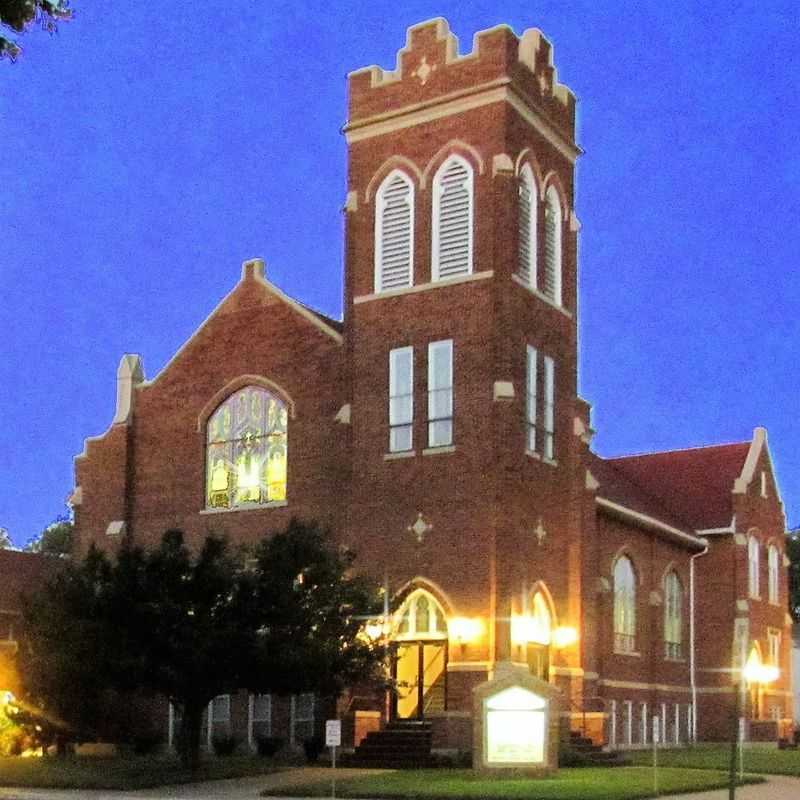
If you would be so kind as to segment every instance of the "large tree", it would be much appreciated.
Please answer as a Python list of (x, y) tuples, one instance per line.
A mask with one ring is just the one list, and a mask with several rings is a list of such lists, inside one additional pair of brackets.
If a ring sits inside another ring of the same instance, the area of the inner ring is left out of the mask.
[(789, 574), (789, 610), (794, 621), (800, 623), (800, 527), (788, 532), (786, 544), (786, 551), (790, 562), (788, 570)]
[(23, 550), (30, 552), (44, 553), (49, 555), (68, 556), (71, 551), (72, 539), (74, 526), (72, 521), (66, 516), (60, 515), (37, 535), (28, 540)]
[(56, 30), (57, 22), (69, 19), (72, 15), (68, 0), (0, 0), (0, 58), (8, 58), (13, 61), (20, 55), (21, 48), (17, 42), (3, 33), (4, 30), (10, 30), (21, 34), (33, 25), (38, 24), (45, 30), (52, 33)]
[(28, 639), (24, 647), (30, 672), (22, 672), (28, 685), (28, 700), (79, 731), (98, 730), (97, 712), (104, 693), (150, 692), (168, 697), (182, 718), (181, 755), (191, 769), (197, 766), (203, 711), (215, 696), (241, 689), (282, 694), (304, 691), (335, 695), (345, 683), (368, 676), (383, 659), (378, 647), (359, 635), (365, 618), (377, 611), (377, 588), (350, 574), (352, 554), (332, 548), (319, 528), (293, 521), (285, 532), (265, 538), (245, 570), (241, 553), (233, 554), (224, 539), (208, 536), (196, 554), (188, 548), (180, 531), (167, 531), (158, 547), (147, 551), (126, 541), (113, 561), (93, 549), (84, 562), (71, 566), (29, 604), (27, 613)]

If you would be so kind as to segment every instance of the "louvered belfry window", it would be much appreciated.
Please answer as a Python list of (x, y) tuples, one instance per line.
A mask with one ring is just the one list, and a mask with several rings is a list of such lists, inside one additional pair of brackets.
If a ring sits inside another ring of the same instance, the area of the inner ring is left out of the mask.
[(378, 292), (411, 286), (413, 282), (413, 251), (414, 195), (413, 185), (408, 177), (400, 171), (393, 171), (382, 183), (377, 195), (375, 226), (375, 291)]
[(439, 168), (434, 181), (433, 216), (433, 280), (441, 280), (470, 274), (472, 270), (473, 175), (470, 165), (459, 156), (452, 156)]
[(562, 242), (562, 216), (560, 200), (557, 190), (551, 185), (546, 192), (545, 201), (545, 229), (544, 234), (545, 256), (543, 290), (544, 294), (556, 304), (561, 305)]
[(524, 283), (535, 288), (537, 284), (537, 196), (535, 184), (530, 166), (526, 164), (520, 173), (519, 188), (519, 217), (518, 221), (519, 235), (518, 258), (518, 274)]

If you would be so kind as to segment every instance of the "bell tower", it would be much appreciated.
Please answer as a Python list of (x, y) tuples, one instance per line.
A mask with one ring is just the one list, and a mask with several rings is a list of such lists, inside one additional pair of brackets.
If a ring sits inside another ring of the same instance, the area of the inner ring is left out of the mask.
[[(345, 258), (345, 332), (351, 391), (352, 493), (349, 506), (361, 510), (348, 524), (352, 542), (376, 569), (390, 574), (391, 590), (420, 576), (448, 589), (442, 605), (460, 616), (486, 619), (485, 636), (462, 660), (524, 660), (525, 654), (512, 640), (510, 619), (528, 604), (527, 587), (543, 582), (554, 601), (554, 613), (564, 619), (579, 612), (580, 574), (570, 502), (579, 463), (574, 426), (576, 403), (576, 218), (574, 214), (575, 97), (557, 78), (550, 43), (534, 28), (518, 37), (505, 25), (476, 33), (471, 52), (463, 54), (443, 18), (411, 26), (393, 71), (371, 66), (349, 74), (348, 120), (344, 128), (348, 146)], [(427, 526), (424, 536), (414, 535), (415, 519)]]

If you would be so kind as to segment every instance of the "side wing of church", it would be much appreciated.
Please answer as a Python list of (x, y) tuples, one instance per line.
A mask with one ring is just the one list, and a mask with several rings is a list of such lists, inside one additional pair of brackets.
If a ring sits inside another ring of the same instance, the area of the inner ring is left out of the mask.
[[(577, 395), (577, 219), (574, 211), (575, 97), (558, 79), (549, 42), (533, 28), (518, 38), (506, 25), (477, 33), (470, 53), (461, 55), (444, 19), (412, 26), (393, 72), (371, 67), (349, 74), (344, 321), (331, 320), (289, 297), (271, 283), (261, 260), (245, 261), (241, 279), (157, 377), (146, 381), (139, 356), (124, 355), (118, 372), (116, 415), (104, 435), (90, 438), (76, 460), (74, 504), (78, 553), (93, 544), (112, 551), (124, 534), (148, 545), (176, 526), (196, 542), (212, 531), (244, 544), (285, 527), (291, 517), (318, 520), (358, 553), (358, 566), (388, 586), (395, 687), (388, 702), (352, 697), (339, 706), (356, 745), (367, 728), (407, 718), (428, 722), (435, 749), (469, 749), (473, 690), (503, 662), (518, 663), (562, 690), (564, 723), (577, 735), (617, 748), (648, 745), (656, 717), (667, 744), (728, 737), (741, 667), (759, 667), (763, 680), (749, 686), (747, 704), (749, 738), (776, 739), (792, 726), (784, 517), (763, 428), (748, 442), (611, 459), (593, 454), (589, 405)], [(286, 725), (293, 742), (322, 723), (313, 697), (292, 698), (285, 708), (268, 697), (239, 695), (216, 700), (209, 709), (207, 731), (245, 728), (252, 744), (255, 730)]]

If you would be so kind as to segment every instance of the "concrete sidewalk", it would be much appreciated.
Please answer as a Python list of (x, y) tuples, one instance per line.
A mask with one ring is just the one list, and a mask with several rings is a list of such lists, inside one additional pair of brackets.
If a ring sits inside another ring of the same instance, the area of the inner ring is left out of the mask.
[[(750, 785), (736, 788), (736, 800), (800, 800), (800, 778), (781, 776), (767, 776), (767, 783)], [(728, 800), (728, 790), (724, 789), (688, 794), (661, 796), (661, 800)]]

